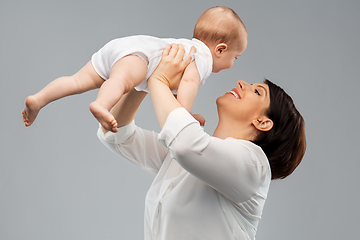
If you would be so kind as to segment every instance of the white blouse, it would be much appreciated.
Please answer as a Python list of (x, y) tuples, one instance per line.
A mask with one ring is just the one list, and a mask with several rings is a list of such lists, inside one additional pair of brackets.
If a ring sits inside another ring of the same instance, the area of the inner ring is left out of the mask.
[(98, 131), (98, 136), (102, 143), (112, 151), (136, 164), (156, 176), (146, 196), (145, 211), (145, 240), (207, 240), (254, 239), (267, 195), (271, 179), (270, 167), (266, 156), (260, 147), (248, 141), (229, 138), (223, 140), (206, 134), (195, 119), (183, 108), (178, 108), (169, 115), (160, 134), (141, 129), (135, 125), (134, 121), (128, 125), (123, 127), (116, 133), (109, 132), (104, 135), (100, 127)]

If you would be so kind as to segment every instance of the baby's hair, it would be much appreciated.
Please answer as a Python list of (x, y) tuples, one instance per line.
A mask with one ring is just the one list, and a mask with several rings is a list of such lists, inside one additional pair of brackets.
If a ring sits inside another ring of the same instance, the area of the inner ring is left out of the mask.
[(225, 43), (229, 45), (234, 42), (238, 43), (238, 39), (244, 34), (248, 34), (245, 26), (235, 11), (230, 8), (222, 6), (217, 6), (208, 9), (202, 14), (195, 25), (193, 37), (206, 43)]

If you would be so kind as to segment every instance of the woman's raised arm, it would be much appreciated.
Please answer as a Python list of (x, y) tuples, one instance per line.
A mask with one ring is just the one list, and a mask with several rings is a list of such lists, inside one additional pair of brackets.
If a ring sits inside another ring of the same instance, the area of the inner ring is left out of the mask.
[(163, 50), (162, 58), (158, 66), (148, 80), (148, 84), (156, 115), (161, 129), (165, 123), (167, 117), (174, 109), (182, 107), (180, 103), (175, 98), (171, 91), (173, 89), (177, 89), (179, 85), (182, 75), (186, 67), (191, 63), (192, 59), (192, 55), (196, 52), (195, 48), (192, 48), (188, 56), (184, 59), (185, 51), (182, 45), (173, 44), (165, 47), (164, 52)]

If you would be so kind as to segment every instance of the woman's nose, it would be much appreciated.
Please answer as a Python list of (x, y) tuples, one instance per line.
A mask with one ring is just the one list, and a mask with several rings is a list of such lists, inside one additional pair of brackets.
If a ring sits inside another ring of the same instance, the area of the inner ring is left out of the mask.
[(248, 86), (249, 84), (242, 80), (238, 80), (237, 85), (238, 83), (238, 85), (241, 90), (245, 90)]

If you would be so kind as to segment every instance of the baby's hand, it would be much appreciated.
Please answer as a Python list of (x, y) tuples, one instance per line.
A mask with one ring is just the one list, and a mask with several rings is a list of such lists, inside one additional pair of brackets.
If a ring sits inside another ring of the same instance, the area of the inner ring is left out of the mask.
[(192, 114), (193, 117), (199, 122), (201, 126), (204, 126), (205, 124), (205, 118), (200, 114)]

